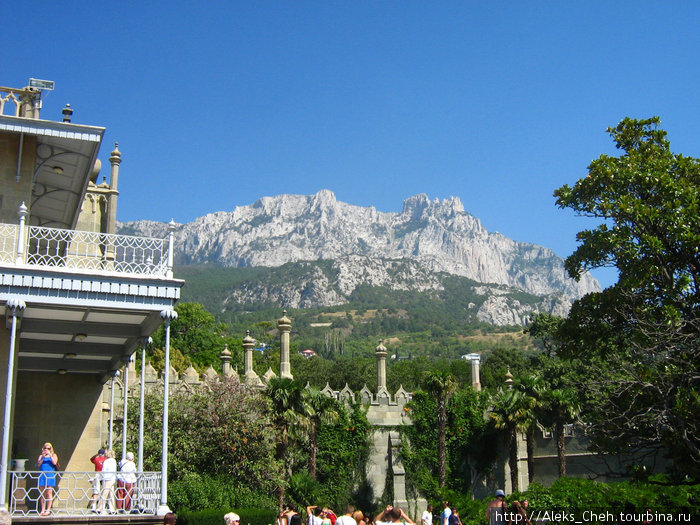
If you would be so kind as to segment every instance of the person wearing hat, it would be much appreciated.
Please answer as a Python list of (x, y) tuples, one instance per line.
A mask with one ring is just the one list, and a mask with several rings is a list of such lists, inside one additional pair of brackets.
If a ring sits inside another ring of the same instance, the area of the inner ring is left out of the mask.
[(238, 525), (240, 521), (240, 516), (234, 512), (230, 512), (225, 515), (224, 516), (225, 525)]
[(96, 474), (92, 479), (92, 483), (93, 493), (89, 504), (90, 510), (95, 511), (101, 487), (101, 473), (104, 461), (105, 461), (105, 448), (100, 448), (98, 453), (91, 457), (90, 460), (94, 465)]
[(490, 525), (503, 525), (505, 522), (505, 514), (507, 509), (507, 505), (505, 501), (505, 492), (500, 489), (495, 491), (495, 499), (489, 503), (486, 512), (486, 516)]

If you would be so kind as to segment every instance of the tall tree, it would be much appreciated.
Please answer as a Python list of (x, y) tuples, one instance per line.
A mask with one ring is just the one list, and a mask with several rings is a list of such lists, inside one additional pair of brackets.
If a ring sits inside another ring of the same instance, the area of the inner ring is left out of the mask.
[(272, 417), (276, 430), (277, 436), (276, 456), (282, 465), (284, 482), (279, 485), (277, 492), (280, 511), (284, 501), (285, 483), (292, 475), (288, 452), (291, 444), (295, 441), (306, 435), (310, 425), (310, 420), (306, 415), (310, 410), (302, 385), (297, 381), (287, 378), (273, 378), (268, 382), (265, 392), (271, 401)]
[(500, 388), (491, 399), (491, 407), (488, 414), (489, 418), (497, 429), (504, 430), (508, 443), (511, 484), (514, 491), (519, 491), (517, 441), (517, 433), (525, 429), (530, 421), (533, 404), (533, 399), (516, 389), (504, 389)]
[(534, 458), (535, 438), (540, 415), (543, 405), (544, 383), (540, 374), (528, 374), (519, 378), (515, 383), (515, 388), (521, 392), (527, 397), (526, 403), (531, 405), (531, 409), (526, 415), (526, 421), (523, 423), (525, 427), (528, 471), (528, 479), (531, 484), (535, 479), (535, 463)]
[(447, 416), (447, 404), (451, 395), (455, 391), (457, 384), (453, 376), (448, 372), (443, 372), (431, 371), (426, 373), (424, 382), (427, 392), (433, 396), (436, 400), (438, 409), (437, 415), (438, 469), (438, 478), (440, 487), (444, 487), (446, 479), (446, 438)]
[(602, 155), (590, 164), (587, 176), (570, 188), (567, 184), (554, 192), (559, 206), (602, 221), (597, 227), (578, 233), (579, 246), (565, 262), (571, 277), (578, 278), (585, 270), (612, 265), (619, 270), (619, 282), (600, 293), (589, 294), (574, 304), (566, 324), (561, 352), (584, 359), (596, 354), (606, 359), (607, 376), (590, 378), (588, 388), (599, 400), (591, 415), (593, 443), (601, 450), (619, 452), (633, 449), (662, 447), (675, 458), (677, 469), (700, 479), (700, 340), (700, 250), (700, 160), (672, 152), (664, 130), (659, 128), (659, 118), (645, 120), (625, 119), (608, 131), (622, 154), (617, 156)]
[(340, 412), (337, 400), (326, 395), (317, 388), (313, 387), (304, 389), (303, 395), (305, 399), (303, 406), (305, 414), (309, 421), (309, 454), (308, 471), (312, 479), (316, 479), (317, 460), (318, 448), (318, 432), (321, 424), (333, 424), (340, 418)]

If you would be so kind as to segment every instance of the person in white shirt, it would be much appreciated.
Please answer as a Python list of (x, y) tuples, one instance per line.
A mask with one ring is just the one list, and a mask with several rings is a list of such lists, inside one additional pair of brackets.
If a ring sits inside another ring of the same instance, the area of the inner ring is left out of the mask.
[(117, 509), (122, 510), (127, 512), (131, 510), (132, 500), (136, 478), (136, 474), (137, 468), (134, 462), (134, 456), (132, 452), (127, 452), (124, 459), (120, 463), (120, 471), (117, 475)]
[(355, 510), (354, 506), (350, 505), (347, 505), (345, 514), (341, 516), (336, 519), (336, 525), (357, 525), (357, 521), (353, 518), (353, 514)]
[(110, 449), (105, 452), (105, 460), (102, 467), (102, 488), (99, 506), (101, 513), (106, 514), (105, 504), (109, 507), (109, 512), (115, 512), (115, 506), (114, 487), (116, 483), (117, 463), (115, 457), (114, 451)]
[(433, 517), (432, 513), (433, 509), (433, 506), (429, 504), (426, 509), (423, 513), (421, 517), (421, 525), (432, 525)]
[(449, 525), (449, 519), (452, 514), (452, 510), (448, 501), (444, 501), (443, 503), (444, 507), (443, 511), (441, 515), (441, 525)]

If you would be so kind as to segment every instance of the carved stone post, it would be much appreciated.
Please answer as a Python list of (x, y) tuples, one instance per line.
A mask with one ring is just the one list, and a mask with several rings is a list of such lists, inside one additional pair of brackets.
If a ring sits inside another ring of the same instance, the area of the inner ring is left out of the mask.
[(246, 330), (246, 336), (243, 340), (242, 344), (244, 351), (244, 378), (245, 382), (257, 387), (261, 387), (264, 386), (260, 378), (253, 369), (253, 348), (255, 343), (254, 339), (250, 335), (250, 331)]
[(290, 344), (291, 320), (286, 315), (287, 313), (285, 309), (283, 312), (283, 317), (278, 320), (277, 326), (280, 333), (280, 378), (286, 378), (293, 379), (291, 372), (289, 342)]
[(222, 364), (222, 376), (227, 377), (231, 372), (231, 353), (228, 348), (228, 344), (225, 344), (225, 348), (221, 351), (220, 357)]
[(476, 354), (471, 360), (471, 368), (472, 388), (477, 392), (481, 391), (480, 374), (480, 356)]
[(375, 356), (377, 360), (377, 393), (387, 390), (386, 383), (386, 362), (387, 350), (382, 343), (384, 341), (380, 340), (379, 344), (375, 350)]

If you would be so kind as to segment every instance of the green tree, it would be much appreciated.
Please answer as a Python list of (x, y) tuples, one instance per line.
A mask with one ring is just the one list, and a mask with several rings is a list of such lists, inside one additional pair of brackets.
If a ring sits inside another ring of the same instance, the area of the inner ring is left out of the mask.
[(533, 399), (518, 390), (501, 388), (491, 397), (491, 407), (488, 414), (496, 429), (504, 430), (508, 444), (509, 456), (509, 464), (511, 479), (511, 485), (514, 491), (519, 490), (518, 472), (517, 435), (519, 431), (525, 430), (530, 421), (530, 416), (533, 406)]
[(659, 128), (659, 118), (645, 120), (625, 119), (608, 131), (622, 154), (618, 156), (602, 155), (590, 164), (587, 176), (572, 187), (565, 185), (554, 192), (559, 206), (602, 221), (597, 227), (578, 233), (579, 246), (566, 261), (566, 267), (572, 277), (578, 278), (585, 270), (612, 265), (620, 271), (617, 283), (602, 292), (590, 294), (575, 303), (562, 331), (562, 354), (583, 359), (598, 355), (605, 360), (608, 373), (602, 377), (591, 377), (586, 386), (600, 401), (589, 415), (594, 446), (603, 451), (614, 452), (663, 447), (674, 459), (679, 470), (696, 478), (700, 478), (700, 344), (700, 307), (700, 160), (671, 152), (665, 130)]
[(434, 397), (437, 403), (437, 428), (438, 460), (438, 478), (440, 487), (444, 487), (446, 478), (446, 437), (447, 415), (447, 404), (451, 396), (456, 389), (457, 384), (453, 376), (448, 372), (442, 372), (428, 371), (425, 376), (425, 387), (428, 393)]
[(529, 398), (526, 403), (531, 405), (531, 409), (528, 413), (524, 422), (526, 438), (526, 443), (528, 470), (528, 479), (531, 484), (535, 479), (535, 465), (534, 456), (535, 438), (539, 417), (543, 407), (543, 396), (545, 392), (545, 386), (541, 375), (537, 374), (528, 374), (516, 379), (515, 384), (515, 388)]
[(312, 387), (304, 389), (305, 402), (303, 406), (305, 410), (305, 415), (309, 420), (309, 452), (308, 471), (312, 479), (316, 479), (317, 460), (318, 448), (318, 432), (322, 424), (334, 424), (340, 417), (340, 410), (339, 403), (336, 399), (329, 397), (317, 388)]
[(281, 511), (284, 500), (285, 483), (291, 478), (293, 472), (289, 455), (290, 446), (307, 437), (310, 421), (307, 415), (310, 411), (303, 387), (300, 382), (287, 378), (274, 377), (268, 382), (265, 391), (271, 402), (272, 420), (276, 430), (276, 457), (282, 465), (284, 482), (280, 484), (277, 491), (279, 508)]
[[(170, 343), (172, 349), (177, 349), (183, 356), (202, 369), (211, 365), (215, 368), (220, 369), (220, 354), (227, 343), (232, 349), (240, 346), (240, 340), (226, 338), (228, 328), (214, 317), (202, 304), (185, 302), (177, 305), (175, 309), (178, 313), (178, 317), (171, 322)], [(164, 348), (164, 329), (162, 328), (154, 334), (154, 348)], [(235, 351), (233, 357), (232, 365), (240, 364), (240, 356)]]

